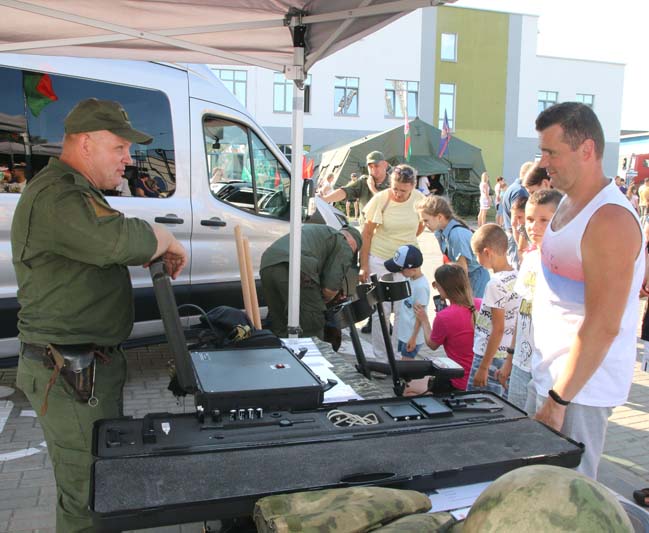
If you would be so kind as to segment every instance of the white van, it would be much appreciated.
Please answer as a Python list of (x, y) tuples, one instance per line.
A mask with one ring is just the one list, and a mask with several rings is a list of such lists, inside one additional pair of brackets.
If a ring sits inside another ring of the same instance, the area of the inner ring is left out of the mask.
[[(107, 192), (110, 204), (127, 215), (163, 224), (182, 242), (190, 256), (188, 265), (174, 285), (178, 303), (194, 303), (207, 310), (217, 305), (242, 306), (239, 270), (234, 241), (234, 228), (239, 224), (250, 241), (254, 271), (258, 271), (261, 254), (270, 243), (289, 231), (290, 165), (270, 138), (206, 66), (198, 65), (182, 66), (169, 64), (5, 54), (0, 54), (0, 173), (5, 174), (0, 186), (0, 358), (16, 355), (18, 350), (16, 319), (16, 281), (11, 261), (10, 226), (20, 192), (16, 175), (25, 172), (33, 175), (45, 166), (50, 156), (58, 156), (61, 148), (64, 117), (78, 101), (91, 97), (118, 101), (125, 107), (135, 128), (150, 134), (155, 140), (148, 146), (132, 145), (133, 167), (127, 168), (121, 190)], [(148, 337), (163, 333), (147, 269), (131, 268), (135, 299), (135, 325), (132, 338)], [(55, 100), (40, 109), (23, 92), (25, 73), (48, 74)]]

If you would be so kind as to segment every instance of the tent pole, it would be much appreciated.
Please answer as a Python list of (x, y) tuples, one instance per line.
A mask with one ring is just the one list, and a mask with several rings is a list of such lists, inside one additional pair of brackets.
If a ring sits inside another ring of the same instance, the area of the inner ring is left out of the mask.
[(304, 36), (303, 27), (294, 27), (294, 60), (293, 71), (285, 73), (287, 78), (294, 80), (292, 119), (292, 156), (291, 205), (289, 247), (290, 256), (289, 265), (288, 333), (288, 337), (292, 338), (299, 337), (301, 333), (300, 322), (300, 300), (301, 246), (303, 171), (303, 127), (304, 105), (303, 82), (305, 78), (304, 68)]

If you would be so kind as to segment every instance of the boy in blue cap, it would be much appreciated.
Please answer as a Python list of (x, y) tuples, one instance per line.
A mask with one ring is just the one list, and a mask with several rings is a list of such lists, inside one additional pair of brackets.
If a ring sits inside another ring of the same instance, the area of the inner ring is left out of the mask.
[(404, 245), (397, 250), (393, 258), (384, 263), (386, 269), (390, 272), (400, 272), (404, 277), (408, 278), (412, 295), (400, 302), (401, 308), (397, 325), (398, 350), (402, 358), (414, 360), (425, 341), (422, 326), (414, 311), (416, 303), (426, 309), (430, 298), (430, 288), (429, 283), (422, 271), (423, 257), (421, 252), (415, 245)]

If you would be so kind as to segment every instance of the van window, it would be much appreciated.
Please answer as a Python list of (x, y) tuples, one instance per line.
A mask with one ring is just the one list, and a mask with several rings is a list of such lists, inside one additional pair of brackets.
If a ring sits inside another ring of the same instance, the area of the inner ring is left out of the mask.
[(153, 136), (153, 142), (147, 146), (133, 144), (131, 148), (132, 166), (127, 167), (122, 185), (118, 190), (104, 191), (109, 196), (140, 196), (152, 198), (164, 198), (173, 195), (176, 186), (174, 149), (170, 107), (167, 98), (162, 92), (65, 76), (0, 67), (0, 77), (3, 81), (0, 85), (0, 172), (2, 176), (0, 192), (18, 192), (22, 191), (21, 173), (28, 180), (46, 165), (50, 157), (58, 157), (61, 152), (64, 133), (64, 119), (73, 106), (81, 100), (91, 97), (119, 101), (127, 112), (134, 127)]
[(213, 197), (237, 207), (254, 213), (272, 216), (277, 218), (288, 219), (290, 212), (289, 206), (290, 190), (290, 176), (270, 150), (255, 134), (242, 125), (220, 118), (206, 117), (204, 121), (204, 137), (207, 159), (208, 179)]

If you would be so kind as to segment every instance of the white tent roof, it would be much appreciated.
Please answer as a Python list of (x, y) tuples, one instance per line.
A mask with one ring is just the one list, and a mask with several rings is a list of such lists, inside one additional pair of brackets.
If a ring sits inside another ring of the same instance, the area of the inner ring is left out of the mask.
[[(0, 30), (0, 52), (36, 53), (40, 54), (200, 63), (233, 63), (257, 65), (286, 73), (294, 63), (293, 36), (305, 43), (305, 71), (318, 60), (358, 40), (416, 8), (454, 2), (455, 0), (214, 0), (113, 0), (106, 2), (87, 0), (0, 0), (2, 23)], [(300, 38), (299, 26), (306, 27), (304, 38)]]
[[(456, 0), (122, 0), (0, 0), (0, 51), (52, 55), (159, 61), (182, 63), (226, 63), (254, 65), (282, 72), (300, 86), (307, 70), (317, 61), (366, 36), (415, 9), (455, 2)], [(295, 336), (299, 322), (299, 274), (301, 239), (301, 206), (300, 187), (291, 187), (291, 203), (289, 285), (289, 335)], [(299, 89), (293, 97), (292, 146), (302, 146), (303, 98)], [(297, 179), (302, 174), (299, 158), (292, 160), (292, 175)]]

